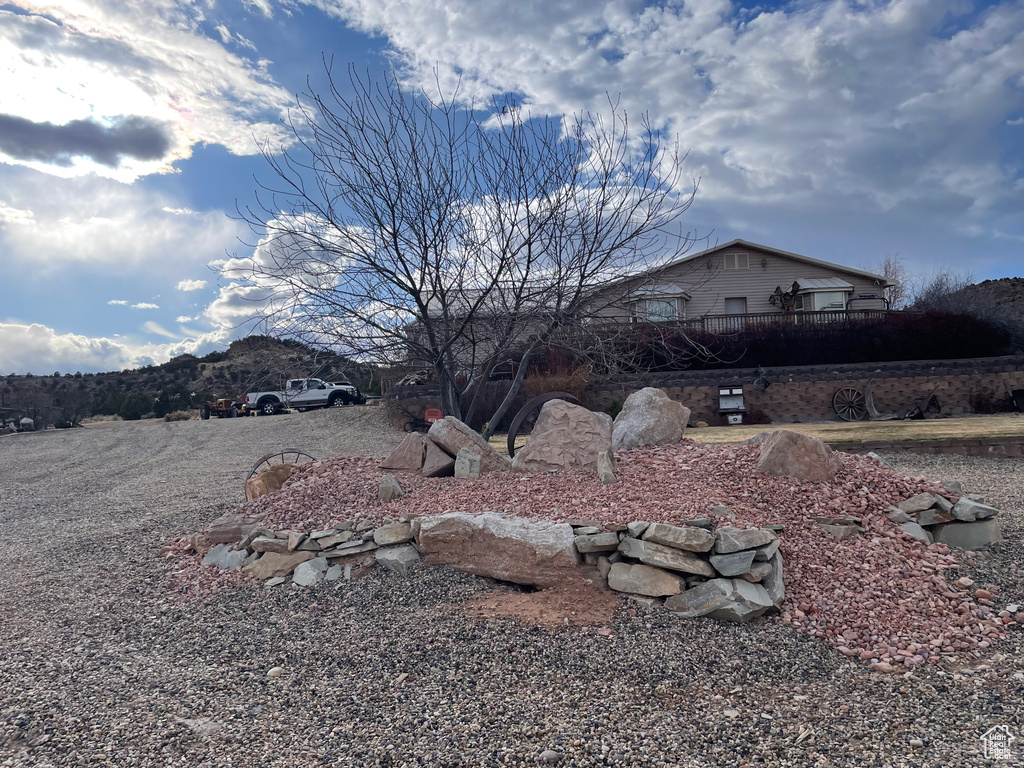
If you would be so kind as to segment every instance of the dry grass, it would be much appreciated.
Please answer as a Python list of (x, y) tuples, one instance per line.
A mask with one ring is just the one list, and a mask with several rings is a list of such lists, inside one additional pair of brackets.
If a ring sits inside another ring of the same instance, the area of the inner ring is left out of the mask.
[(813, 436), (829, 442), (936, 440), (948, 438), (973, 439), (999, 437), (1024, 436), (1024, 413), (913, 421), (859, 422), (834, 422), (795, 424), (745, 425), (730, 427), (714, 427), (686, 430), (686, 437), (702, 443), (716, 444), (739, 443), (761, 432), (784, 428)]
[[(948, 438), (971, 439), (1024, 436), (1024, 414), (1006, 414), (935, 419), (919, 421), (858, 422), (833, 422), (794, 424), (745, 425), (729, 427), (713, 427), (687, 430), (685, 436), (698, 442), (710, 444), (723, 444), (740, 443), (762, 432), (778, 429), (788, 429), (813, 436), (831, 443), (845, 442), (933, 440)], [(499, 453), (507, 454), (507, 433), (493, 435), (490, 442)], [(517, 450), (525, 445), (527, 436), (520, 436), (516, 442)]]

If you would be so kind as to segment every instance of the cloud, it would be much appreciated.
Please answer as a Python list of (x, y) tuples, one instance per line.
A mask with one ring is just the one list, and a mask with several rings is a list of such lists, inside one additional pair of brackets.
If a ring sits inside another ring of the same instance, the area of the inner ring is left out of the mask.
[(23, 210), (12, 207), (0, 200), (0, 228), (10, 224), (26, 226), (32, 226), (36, 224), (32, 210)]
[(160, 209), (164, 212), (176, 215), (183, 216), (191, 215), (197, 213), (193, 210), (186, 207), (175, 207), (165, 206)]
[(1006, 123), (1008, 126), (1024, 126), (1024, 117), (1009, 120), (1007, 120)]
[[(9, 202), (8, 207), (0, 206), (0, 246), (6, 259), (32, 265), (33, 269), (62, 267), (72, 263), (114, 267), (120, 273), (144, 267), (150, 276), (165, 275), (176, 282), (179, 275), (192, 264), (203, 265), (236, 244), (243, 230), (241, 225), (219, 210), (189, 211), (187, 223), (182, 221), (180, 201), (166, 194), (97, 177), (70, 178), (57, 183), (48, 175), (25, 169), (10, 169), (0, 177), (0, 199)], [(10, 219), (17, 223), (36, 222), (33, 226), (3, 225)]]
[[(254, 61), (226, 50), (221, 33), (208, 38), (201, 31), (207, 4), (168, 0), (84, 0), (74, 3), (53, 3), (48, 0), (13, 0), (14, 12), (0, 10), (0, 50), (5, 50), (3, 110), (8, 116), (0, 160), (68, 178), (92, 173), (128, 182), (147, 174), (172, 172), (175, 160), (189, 157), (195, 143), (219, 144), (236, 154), (254, 154), (258, 149), (253, 137), (287, 145), (291, 136), (279, 123), (294, 103), (293, 95), (273, 82), (260, 60)], [(233, 35), (232, 43), (251, 48), (251, 42)], [(40, 127), (33, 134), (24, 134), (33, 125)]]
[(187, 292), (200, 290), (206, 287), (208, 281), (202, 280), (198, 280), (188, 279), (178, 282), (177, 286), (177, 290)]
[(970, 14), (958, 0), (899, 0), (851, 3), (846, 0), (790, 3), (746, 10), (727, 0), (689, 0), (685, 3), (615, 4), (576, 0), (555, 4), (534, 0), (516, 4), (516, 24), (508, 25), (504, 0), (451, 0), (443, 5), (395, 0), (304, 0), (339, 17), (360, 31), (387, 36), (407, 85), (435, 92), (437, 79), (449, 94), (459, 82), (462, 97), (480, 104), (511, 92), (532, 115), (557, 115), (602, 107), (610, 94), (635, 119), (647, 111), (655, 127), (680, 136), (690, 176), (702, 178), (700, 199), (714, 203), (755, 207), (773, 203), (877, 212), (910, 205), (945, 221), (952, 216), (975, 217), (1024, 202), (1017, 187), (1022, 169), (1003, 158), (1010, 148), (995, 130), (1024, 105), (1024, 4), (1007, 1)]
[(153, 321), (148, 321), (142, 325), (142, 330), (146, 332), (146, 333), (158, 335), (177, 340), (180, 339), (180, 335), (169, 331), (159, 324)]
[(21, 373), (60, 370), (90, 372), (113, 371), (166, 362), (172, 357), (187, 353), (201, 355), (225, 346), (231, 338), (226, 331), (218, 330), (198, 336), (161, 344), (143, 343), (121, 338), (92, 337), (71, 333), (59, 333), (43, 324), (0, 323), (0, 371), (7, 373)]
[(193, 318), (188, 315), (182, 315), (177, 317), (176, 318), (176, 322), (180, 324), (190, 322)]
[(153, 303), (141, 302), (140, 303), (132, 304), (130, 308), (137, 309), (141, 309), (145, 310), (152, 309), (159, 309), (159, 306)]
[(73, 120), (60, 126), (49, 122), (36, 122), (13, 115), (0, 114), (0, 151), (17, 160), (31, 160), (64, 167), (72, 166), (72, 158), (78, 156), (87, 157), (104, 166), (116, 168), (124, 157), (146, 160), (159, 160), (169, 151), (170, 143), (166, 126), (142, 117), (115, 117), (107, 127), (92, 120)]
[(109, 305), (116, 306), (126, 306), (130, 303), (126, 300), (114, 299), (116, 300), (110, 300), (106, 303)]

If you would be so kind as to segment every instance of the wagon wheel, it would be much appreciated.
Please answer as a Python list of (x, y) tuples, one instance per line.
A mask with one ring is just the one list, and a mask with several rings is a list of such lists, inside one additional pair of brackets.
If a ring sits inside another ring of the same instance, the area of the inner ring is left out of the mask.
[(845, 387), (838, 390), (833, 396), (832, 405), (839, 418), (845, 421), (857, 421), (865, 419), (868, 415), (865, 396), (861, 391), (853, 387)]
[[(556, 391), (541, 395), (531, 400), (521, 408), (512, 421), (508, 434), (507, 447), (509, 457), (513, 458), (515, 454), (515, 440), (523, 426), (532, 426), (542, 405), (550, 400), (561, 399), (576, 405), (583, 405), (575, 396), (565, 392)], [(536, 416), (533, 411), (537, 411)], [(526, 420), (533, 416), (531, 420)]]
[(280, 451), (268, 454), (258, 460), (246, 478), (246, 482), (263, 471), (282, 464), (288, 464), (301, 465), (317, 459), (305, 451), (292, 448), (287, 448)]

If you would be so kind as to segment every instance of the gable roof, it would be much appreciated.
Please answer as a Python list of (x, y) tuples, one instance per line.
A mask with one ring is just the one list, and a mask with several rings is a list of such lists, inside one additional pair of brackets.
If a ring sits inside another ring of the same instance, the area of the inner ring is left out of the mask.
[(698, 253), (686, 255), (654, 270), (656, 272), (705, 257), (724, 250), (738, 246), (762, 251), (797, 261), (864, 277), (879, 281), (879, 289), (893, 284), (883, 276), (873, 273), (830, 262), (809, 257), (740, 239), (735, 239), (729, 242), (709, 248)]

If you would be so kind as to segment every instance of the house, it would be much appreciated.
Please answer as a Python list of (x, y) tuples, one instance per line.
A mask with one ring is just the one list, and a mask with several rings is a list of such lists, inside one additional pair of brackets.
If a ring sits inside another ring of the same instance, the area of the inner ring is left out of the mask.
[(609, 320), (640, 322), (680, 322), (703, 321), (708, 330), (726, 330), (738, 328), (738, 323), (811, 312), (828, 312), (830, 319), (841, 319), (847, 311), (862, 314), (888, 310), (883, 291), (891, 283), (880, 275), (742, 240), (737, 239), (674, 261), (642, 276), (626, 278), (607, 291), (607, 303), (601, 314)]

